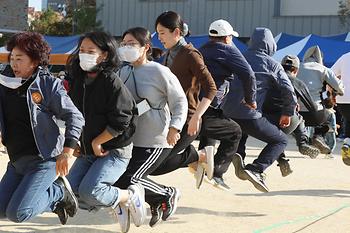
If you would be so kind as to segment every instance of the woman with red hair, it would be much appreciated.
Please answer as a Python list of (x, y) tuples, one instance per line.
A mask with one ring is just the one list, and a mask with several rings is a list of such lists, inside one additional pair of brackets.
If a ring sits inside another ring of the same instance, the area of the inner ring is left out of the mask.
[[(6, 218), (15, 222), (24, 222), (43, 212), (51, 211), (57, 213), (62, 224), (67, 222), (68, 215), (72, 217), (76, 214), (78, 205), (75, 197), (65, 176), (68, 172), (68, 160), (77, 144), (84, 124), (84, 119), (82, 115), (72, 102), (59, 79), (54, 78), (47, 70), (50, 48), (39, 33), (31, 32), (22, 32), (11, 37), (6, 46), (9, 52), (9, 61), (13, 77), (0, 75), (0, 129), (3, 143), (7, 148), (9, 159), (7, 169), (0, 182), (0, 218)], [(57, 117), (65, 122), (65, 136), (61, 135), (56, 121)]]

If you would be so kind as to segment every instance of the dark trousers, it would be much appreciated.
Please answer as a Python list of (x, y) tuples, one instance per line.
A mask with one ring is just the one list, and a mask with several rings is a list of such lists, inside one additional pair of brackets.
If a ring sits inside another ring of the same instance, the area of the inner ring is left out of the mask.
[[(309, 143), (309, 139), (305, 126), (305, 122), (302, 117), (297, 111), (291, 118), (290, 126), (286, 127), (288, 128), (280, 129), (286, 134), (288, 135), (292, 133), (296, 140), (296, 144), (299, 146), (302, 144), (307, 144)], [(279, 127), (279, 120), (281, 116), (282, 115), (277, 115), (267, 114), (265, 115), (264, 115), (270, 122), (278, 127)]]
[(214, 162), (215, 166), (214, 171), (214, 177), (221, 177), (227, 171), (235, 153), (236, 153), (238, 146), (242, 133), (240, 127), (236, 122), (231, 119), (224, 117), (221, 109), (217, 109), (209, 108), (205, 113), (202, 118), (202, 127), (200, 135), (201, 135), (201, 140), (200, 144), (199, 149), (202, 149), (205, 145), (206, 142), (209, 145), (215, 144), (215, 140), (219, 140), (220, 143), (214, 158)]
[(160, 203), (166, 200), (166, 198), (170, 196), (172, 191), (171, 188), (165, 186), (157, 183), (148, 178), (148, 175), (155, 171), (168, 156), (171, 151), (171, 148), (153, 148), (133, 147), (133, 154), (128, 166), (124, 173), (114, 185), (122, 189), (125, 189), (131, 184), (139, 183), (143, 185), (145, 189), (145, 199), (147, 203), (151, 205), (155, 205)]
[(302, 144), (308, 144), (310, 143), (310, 139), (309, 139), (305, 126), (304, 122), (303, 120), (293, 132), (293, 136), (295, 137), (297, 146), (300, 146)]
[(328, 115), (325, 109), (314, 112), (299, 112), (303, 117), (305, 121), (305, 126), (309, 126), (314, 127), (315, 131), (314, 130), (314, 135), (319, 135), (323, 136), (329, 129), (327, 122)]
[[(299, 124), (303, 122), (303, 117), (297, 112), (295, 112), (294, 115), (290, 116), (290, 124), (288, 127), (284, 128), (279, 128), (287, 135), (291, 134), (297, 127), (298, 129)], [(279, 121), (281, 117), (281, 114), (264, 114), (263, 116), (271, 123), (276, 126), (279, 127)], [(305, 125), (303, 125), (304, 127), (305, 129)]]
[(305, 126), (312, 126), (316, 127), (321, 125), (325, 123), (327, 120), (327, 114), (325, 109), (324, 109), (322, 110), (321, 110), (314, 112), (300, 111), (299, 114), (302, 115), (305, 121)]
[(340, 112), (342, 116), (345, 120), (346, 122), (344, 131), (345, 137), (350, 137), (350, 108), (350, 104), (337, 104), (337, 107)]
[(284, 152), (288, 142), (288, 138), (279, 128), (268, 121), (265, 117), (262, 117), (258, 119), (251, 119), (247, 120), (243, 119), (234, 119), (240, 126), (243, 132), (241, 140), (239, 144), (237, 152), (244, 158), (246, 154), (245, 152), (246, 146), (245, 146), (248, 135), (268, 144), (263, 148), (257, 159), (254, 160), (252, 164), (245, 165), (247, 169), (262, 173), (265, 169), (271, 165), (274, 161), (278, 159), (280, 155)]
[(167, 157), (158, 168), (151, 173), (151, 175), (161, 175), (166, 174), (183, 167), (187, 167), (188, 164), (198, 161), (198, 154), (195, 148), (191, 143), (197, 138), (198, 134), (191, 136), (187, 134), (188, 125), (186, 124), (183, 128), (180, 135), (181, 136), (179, 140), (170, 153)]

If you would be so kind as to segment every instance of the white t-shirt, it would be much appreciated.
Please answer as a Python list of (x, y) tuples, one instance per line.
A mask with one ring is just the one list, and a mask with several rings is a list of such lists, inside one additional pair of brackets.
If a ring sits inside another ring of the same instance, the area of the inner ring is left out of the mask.
[(337, 103), (350, 104), (350, 52), (341, 56), (331, 68), (338, 77), (339, 75), (341, 79), (345, 88), (343, 96), (337, 96)]

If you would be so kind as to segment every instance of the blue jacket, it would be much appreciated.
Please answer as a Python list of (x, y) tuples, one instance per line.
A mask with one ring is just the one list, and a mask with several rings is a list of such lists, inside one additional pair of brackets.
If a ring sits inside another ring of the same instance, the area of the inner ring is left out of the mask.
[(216, 84), (218, 90), (216, 96), (210, 105), (215, 108), (219, 106), (229, 91), (230, 81), (237, 77), (241, 80), (244, 90), (244, 98), (247, 103), (251, 103), (255, 102), (256, 94), (256, 82), (255, 78), (254, 73), (250, 66), (239, 50), (237, 49), (235, 45), (229, 45), (219, 42), (209, 41), (198, 50), (202, 53), (205, 63), (213, 78)]
[(249, 108), (244, 105), (243, 96), (243, 86), (240, 79), (231, 80), (230, 91), (222, 107), (223, 110), (226, 115), (231, 118), (244, 119), (256, 119), (261, 117), (262, 107), (266, 97), (267, 91), (277, 89), (281, 92), (281, 97), (283, 101), (282, 113), (283, 115), (292, 116), (295, 111), (297, 102), (293, 87), (281, 64), (276, 61), (271, 57), (275, 52), (277, 47), (272, 34), (270, 30), (266, 28), (256, 28), (251, 37), (250, 45), (244, 55), (255, 73), (257, 89), (257, 109), (255, 110)]
[[(39, 68), (34, 81), (29, 87), (27, 91), (27, 101), (34, 138), (41, 157), (44, 159), (52, 158), (58, 156), (62, 151), (64, 146), (75, 148), (78, 141), (84, 125), (84, 119), (82, 115), (72, 102), (63, 86), (61, 80), (55, 78), (47, 71), (41, 68)], [(2, 106), (2, 102), (4, 93), (4, 86), (0, 85), (0, 129), (2, 135), (6, 135), (6, 125), (4, 125), (4, 114)], [(60, 134), (59, 126), (57, 125), (56, 118), (65, 121), (65, 136)]]

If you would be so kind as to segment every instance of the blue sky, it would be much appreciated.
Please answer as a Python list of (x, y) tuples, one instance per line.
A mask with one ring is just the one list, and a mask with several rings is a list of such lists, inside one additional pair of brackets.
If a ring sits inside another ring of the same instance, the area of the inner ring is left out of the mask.
[(40, 0), (28, 0), (28, 5), (31, 7), (35, 7), (36, 12), (37, 11), (40, 11), (41, 9), (41, 5), (42, 1)]

